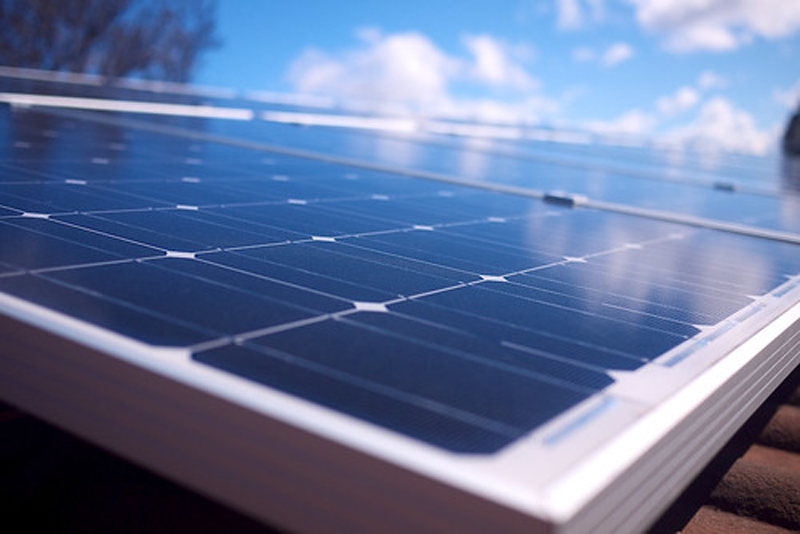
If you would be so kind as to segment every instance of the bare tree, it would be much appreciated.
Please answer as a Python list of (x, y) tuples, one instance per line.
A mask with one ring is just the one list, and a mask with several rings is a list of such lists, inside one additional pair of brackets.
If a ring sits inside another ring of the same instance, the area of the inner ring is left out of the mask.
[(215, 34), (215, 0), (0, 0), (0, 61), (2, 65), (99, 74), (114, 76), (132, 76), (173, 81), (188, 81), (203, 51), (217, 44)]

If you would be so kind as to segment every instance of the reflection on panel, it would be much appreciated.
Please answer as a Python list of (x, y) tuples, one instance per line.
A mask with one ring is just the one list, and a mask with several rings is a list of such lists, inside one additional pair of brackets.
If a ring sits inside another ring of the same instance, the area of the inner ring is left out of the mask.
[[(612, 373), (641, 369), (766, 295), (799, 273), (800, 251), (797, 246), (597, 210), (556, 206), (532, 199), (361, 168), (83, 120), (5, 109), (0, 136), (5, 152), (0, 168), (0, 290), (144, 343), (190, 349), (194, 361), (303, 398), (425, 442), (457, 452), (489, 453), (501, 450), (616, 382)], [(447, 145), (305, 130), (286, 139), (316, 150), (368, 158), (370, 151), (393, 163), (457, 175), (475, 171), (483, 179), (544, 189), (561, 188), (622, 202), (796, 231), (797, 219), (780, 197), (747, 195), (539, 163)], [(251, 123), (236, 130), (260, 140), (265, 131), (275, 136), (277, 128)]]

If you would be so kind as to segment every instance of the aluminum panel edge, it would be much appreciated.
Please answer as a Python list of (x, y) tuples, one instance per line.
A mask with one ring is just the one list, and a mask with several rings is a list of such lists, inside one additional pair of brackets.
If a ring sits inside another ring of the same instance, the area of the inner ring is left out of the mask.
[(473, 532), (552, 533), (551, 524), (365, 454), (163, 376), (0, 313), (0, 397), (30, 413), (260, 521), (302, 532), (355, 532), (359, 531), (406, 532)]

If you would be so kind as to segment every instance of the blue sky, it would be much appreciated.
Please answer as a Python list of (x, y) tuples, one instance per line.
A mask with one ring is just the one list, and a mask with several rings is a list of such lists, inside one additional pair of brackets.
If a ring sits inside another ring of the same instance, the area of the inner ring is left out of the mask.
[(223, 46), (207, 54), (195, 82), (243, 89), (328, 95), (342, 101), (375, 99), (394, 103), (392, 110), (455, 118), (552, 125), (602, 131), (663, 135), (690, 143), (713, 142), (735, 150), (761, 153), (773, 148), (791, 107), (800, 100), (800, 0), (526, 0), (445, 2), (437, 0), (396, 2), (356, 1), (340, 2), (308, 1), (220, 0), (217, 26)]

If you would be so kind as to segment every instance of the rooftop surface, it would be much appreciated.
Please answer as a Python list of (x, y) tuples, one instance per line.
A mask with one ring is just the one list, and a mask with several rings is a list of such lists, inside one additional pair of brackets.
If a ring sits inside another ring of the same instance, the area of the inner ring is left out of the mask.
[(797, 532), (800, 528), (800, 390), (795, 381), (795, 389), (774, 411), (771, 417), (753, 442), (722, 477), (693, 517), (682, 531), (687, 534), (699, 534), (715, 532), (746, 533), (762, 533)]

